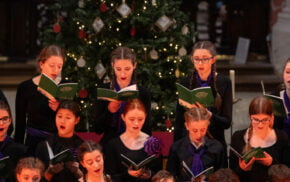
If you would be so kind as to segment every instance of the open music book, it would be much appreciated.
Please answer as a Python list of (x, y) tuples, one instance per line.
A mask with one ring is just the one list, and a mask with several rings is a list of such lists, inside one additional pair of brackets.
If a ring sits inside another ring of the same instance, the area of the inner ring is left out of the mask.
[(128, 168), (132, 167), (133, 170), (137, 170), (146, 166), (147, 168), (149, 164), (150, 163), (155, 159), (156, 159), (156, 155), (152, 155), (146, 158), (137, 164), (138, 163), (136, 163), (128, 157), (123, 154), (120, 154), (122, 159), (122, 164), (126, 166)]
[(73, 155), (70, 149), (67, 149), (60, 152), (55, 155), (54, 155), (52, 150), (50, 146), (46, 140), (47, 151), (48, 149), (49, 158), (51, 162), (53, 165), (58, 163), (63, 162), (73, 161)]
[(214, 172), (214, 167), (212, 166), (204, 170), (198, 174), (196, 175), (194, 175), (190, 169), (184, 161), (182, 161), (182, 166), (184, 171), (191, 179), (195, 179), (201, 177), (202, 175), (206, 178), (211, 174)]
[(117, 92), (117, 91), (111, 89), (103, 88), (97, 88), (97, 98), (100, 99), (110, 101), (125, 101), (132, 98), (137, 98), (139, 94), (139, 92), (137, 89), (137, 85), (135, 84), (124, 88)]
[(238, 157), (245, 161), (245, 163), (247, 163), (253, 158), (251, 157), (261, 158), (265, 157), (263, 149), (259, 147), (255, 148), (253, 148), (246, 153), (244, 154), (243, 155), (236, 151), (233, 147), (229, 146), (229, 149)]

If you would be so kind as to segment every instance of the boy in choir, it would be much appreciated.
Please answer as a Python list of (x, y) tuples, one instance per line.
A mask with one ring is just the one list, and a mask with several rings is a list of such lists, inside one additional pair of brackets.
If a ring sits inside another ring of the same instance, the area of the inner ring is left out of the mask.
[[(140, 85), (137, 80), (135, 71), (137, 66), (136, 56), (133, 50), (127, 47), (117, 47), (111, 54), (111, 64), (113, 71), (113, 75), (111, 83), (99, 86), (102, 88), (109, 88), (113, 90), (118, 91), (124, 88), (132, 85), (137, 83), (137, 89), (139, 92), (139, 97), (145, 105), (146, 109), (146, 119), (142, 131), (151, 136), (151, 129), (152, 125), (151, 120), (151, 97), (149, 91), (145, 88)], [(96, 113), (95, 124), (96, 132), (99, 134), (104, 133), (103, 138), (102, 136), (101, 144), (106, 144), (109, 140), (118, 136), (124, 132), (125, 130), (124, 122), (122, 121), (121, 114), (123, 113), (125, 102), (119, 101), (111, 101), (97, 100), (94, 108)]]
[[(9, 156), (10, 160), (7, 164), (4, 165), (9, 165), (10, 169), (14, 169), (19, 159), (23, 157), (27, 156), (27, 147), (21, 144), (15, 143), (13, 140), (7, 133), (9, 127), (12, 123), (12, 119), (11, 112), (10, 108), (7, 102), (0, 100), (0, 160), (4, 158), (5, 157)], [(7, 182), (12, 181), (10, 182), (14, 181), (13, 176), (14, 176), (13, 171), (14, 170), (8, 170), (8, 173), (4, 174), (6, 176), (1, 179)]]
[(82, 178), (79, 179), (79, 182), (111, 182), (110, 176), (105, 174), (104, 171), (104, 159), (102, 151), (102, 147), (98, 144), (92, 141), (86, 141), (80, 145), (77, 152), (78, 152), (78, 158), (81, 164), (85, 170), (86, 171)]
[[(161, 151), (161, 143), (157, 138), (150, 136), (146, 133), (141, 130), (145, 122), (146, 118), (146, 109), (144, 103), (139, 99), (133, 99), (126, 102), (121, 116), (124, 122), (125, 126), (125, 132), (119, 136), (109, 141), (109, 142), (105, 147), (105, 167), (106, 171), (112, 178), (113, 182), (120, 182), (131, 181), (129, 182), (140, 181), (149, 182), (151, 178), (156, 172), (160, 170), (162, 166)], [(144, 166), (139, 169), (134, 170), (131, 164), (125, 163), (127, 162), (122, 156), (122, 155), (137, 163), (137, 164), (150, 156), (155, 156), (155, 158)]]
[[(193, 180), (193, 177), (199, 174), (208, 168), (212, 167), (217, 170), (226, 166), (224, 156), (224, 148), (220, 142), (207, 136), (206, 136), (210, 122), (210, 113), (204, 108), (193, 108), (188, 110), (184, 113), (185, 123), (185, 127), (188, 131), (188, 135), (177, 141), (171, 146), (167, 164), (167, 170), (176, 177), (177, 181), (189, 181)], [(204, 179), (204, 176), (199, 177)], [(190, 175), (193, 174), (194, 176)]]
[(15, 110), (16, 114), (15, 131), (15, 140), (16, 142), (24, 144), (28, 146), (33, 154), (38, 143), (45, 140), (50, 136), (57, 132), (54, 120), (55, 116), (55, 111), (59, 104), (59, 100), (50, 100), (45, 96), (37, 90), (38, 85), (40, 80), (41, 74), (45, 74), (54, 81), (58, 84), (62, 82), (61, 77), (61, 73), (63, 66), (65, 62), (65, 54), (63, 50), (59, 47), (55, 45), (50, 45), (43, 48), (37, 58), (37, 62), (40, 70), (40, 74), (30, 79), (23, 82), (18, 86), (16, 94), (16, 101)]
[(42, 178), (45, 166), (44, 168), (44, 166), (43, 162), (36, 158), (32, 157), (28, 157), (20, 160), (19, 161), (17, 164), (15, 171), (17, 180), (17, 182), (40, 182)]
[(231, 147), (239, 153), (243, 155), (253, 149), (260, 147), (263, 151), (262, 156), (253, 156), (248, 162), (242, 159), (235, 154), (231, 150), (230, 155), (230, 168), (234, 170), (242, 181), (252, 182), (263, 181), (267, 181), (267, 170), (271, 165), (279, 163), (283, 163), (284, 159), (283, 153), (287, 147), (288, 143), (288, 138), (286, 134), (282, 131), (277, 129), (273, 129), (274, 122), (274, 118), (271, 101), (264, 97), (260, 96), (253, 99), (250, 104), (249, 109), (249, 117), (251, 121), (249, 127), (243, 130), (236, 131), (233, 135), (231, 139)]
[[(79, 123), (80, 119), (80, 107), (76, 102), (72, 101), (62, 101), (56, 111), (56, 115), (55, 120), (58, 132), (58, 134), (50, 137), (46, 141), (39, 143), (36, 150), (35, 155), (44, 162), (47, 169), (44, 175), (45, 179), (49, 181), (59, 182), (68, 181), (72, 182), (77, 181), (83, 175), (79, 168), (79, 164), (77, 158), (77, 154), (76, 150), (84, 141), (74, 134), (75, 125)], [(69, 149), (73, 155), (73, 159), (71, 161), (61, 162), (54, 165), (51, 164), (47, 144), (49, 145), (52, 150), (53, 154), (55, 155), (67, 149)]]
[[(189, 74), (185, 79), (180, 82), (180, 84), (191, 90), (196, 88), (210, 86), (212, 90), (215, 100), (215, 106), (206, 109), (209, 115), (210, 124), (208, 130), (212, 136), (223, 144), (224, 148), (225, 160), (226, 158), (226, 143), (224, 134), (224, 130), (229, 128), (231, 126), (232, 118), (232, 106), (233, 102), (232, 93), (232, 87), (230, 79), (228, 77), (221, 74), (216, 71), (216, 56), (217, 54), (215, 46), (212, 42), (208, 41), (200, 41), (195, 43), (193, 47), (191, 56), (190, 57), (194, 67), (193, 73)], [(187, 135), (186, 129), (184, 123), (185, 123), (184, 116), (185, 108), (183, 102), (179, 99), (176, 109), (176, 115), (174, 137), (174, 142), (181, 138)], [(195, 104), (186, 107), (190, 108), (195, 107), (200, 107), (200, 104)]]

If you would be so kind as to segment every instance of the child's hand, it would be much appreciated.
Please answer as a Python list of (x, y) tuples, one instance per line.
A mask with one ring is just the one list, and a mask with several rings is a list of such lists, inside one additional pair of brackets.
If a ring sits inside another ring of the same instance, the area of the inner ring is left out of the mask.
[(255, 157), (252, 157), (250, 161), (248, 163), (244, 163), (246, 162), (240, 158), (239, 159), (239, 165), (242, 170), (246, 171), (250, 171), (251, 170), (253, 165), (255, 161)]
[(118, 111), (122, 102), (123, 101), (113, 101), (109, 103), (108, 106), (108, 110), (112, 113), (114, 113)]
[(138, 178), (140, 175), (141, 177), (142, 172), (142, 168), (138, 170), (132, 170), (132, 168), (129, 168), (128, 170), (128, 174), (131, 176)]
[(48, 173), (54, 175), (60, 172), (64, 169), (64, 163), (62, 162), (63, 163), (58, 163), (54, 165), (50, 164), (47, 170)]
[(180, 105), (181, 105), (185, 107), (190, 109), (194, 107), (197, 107), (193, 104), (188, 104), (190, 103), (183, 101), (185, 100), (179, 99), (178, 100)]
[(263, 154), (264, 152), (265, 157), (261, 158), (256, 158), (256, 161), (261, 164), (266, 166), (270, 166), (272, 164), (273, 158), (268, 153), (264, 151)]
[(83, 175), (82, 171), (79, 169), (79, 163), (77, 162), (71, 161), (69, 161), (65, 163), (66, 169), (67, 167), (70, 171), (70, 172), (74, 174), (78, 179), (82, 177)]
[(49, 100), (49, 107), (54, 111), (56, 111), (59, 105), (60, 104), (58, 100)]

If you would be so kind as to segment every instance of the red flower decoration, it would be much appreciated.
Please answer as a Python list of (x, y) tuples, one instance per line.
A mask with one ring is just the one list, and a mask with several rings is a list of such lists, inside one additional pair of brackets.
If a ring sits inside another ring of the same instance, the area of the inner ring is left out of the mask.
[(86, 32), (82, 29), (81, 29), (78, 34), (78, 36), (80, 39), (84, 39), (86, 36)]
[(131, 36), (135, 36), (136, 34), (136, 28), (134, 27), (133, 26), (130, 30), (130, 34)]
[(101, 3), (99, 8), (100, 8), (101, 13), (102, 12), (106, 12), (108, 8), (107, 7), (105, 3)]
[(53, 26), (53, 30), (55, 33), (59, 33), (61, 31), (61, 27), (59, 23), (55, 23)]
[(87, 97), (88, 95), (88, 91), (86, 89), (83, 89), (79, 90), (79, 94), (78, 92), (79, 97), (83, 99)]

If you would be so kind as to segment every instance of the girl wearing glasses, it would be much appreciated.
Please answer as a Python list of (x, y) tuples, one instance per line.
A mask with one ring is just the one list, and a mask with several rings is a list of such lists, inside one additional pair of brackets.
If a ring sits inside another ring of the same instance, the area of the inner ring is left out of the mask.
[(6, 179), (7, 182), (10, 181), (16, 181), (12, 179), (14, 175), (12, 169), (14, 169), (19, 159), (26, 156), (27, 152), (27, 147), (21, 144), (15, 143), (12, 138), (10, 138), (7, 134), (8, 129), (9, 127), (12, 123), (11, 112), (8, 103), (4, 101), (0, 100), (0, 159), (1, 159), (8, 156), (11, 160), (7, 165), (6, 163), (6, 167), (9, 166), (10, 168), (4, 176), (2, 176), (1, 170), (3, 173), (4, 169), (0, 168), (0, 174), (1, 172), (0, 181)]
[[(207, 108), (208, 113), (209, 111), (210, 119), (209, 132), (212, 136), (223, 144), (226, 150), (226, 144), (224, 134), (224, 130), (229, 128), (231, 126), (232, 116), (232, 91), (231, 82), (228, 77), (224, 76), (220, 74), (216, 71), (216, 50), (214, 45), (209, 41), (201, 41), (194, 44), (191, 56), (191, 60), (194, 66), (194, 71), (181, 82), (182, 85), (190, 89), (194, 89), (200, 87), (210, 86), (214, 95), (215, 99), (215, 107), (211, 108)], [(186, 109), (181, 105), (180, 99), (176, 109), (176, 116), (174, 138), (175, 141), (181, 138), (186, 135), (186, 131), (184, 125), (184, 119), (183, 115)], [(193, 105), (190, 107), (197, 107), (200, 105)]]
[(288, 138), (286, 134), (282, 131), (273, 128), (274, 120), (274, 116), (272, 110), (272, 106), (271, 101), (264, 97), (255, 97), (251, 102), (249, 108), (249, 115), (251, 122), (249, 128), (235, 132), (231, 139), (231, 147), (235, 149), (238, 153), (243, 154), (247, 153), (250, 149), (254, 148), (261, 147), (263, 151), (263, 157), (253, 157), (247, 162), (238, 157), (232, 152), (230, 154), (230, 166), (239, 176), (242, 182), (243, 181), (255, 182), (260, 181), (267, 181), (267, 171), (269, 167), (274, 164), (283, 162), (283, 153), (287, 146), (288, 142)]
[[(137, 66), (136, 56), (134, 52), (130, 48), (126, 47), (117, 47), (111, 54), (111, 64), (113, 71), (113, 77), (112, 82), (99, 87), (102, 88), (109, 88), (118, 91), (133, 84), (137, 84), (137, 88), (139, 92), (139, 97), (145, 105), (146, 109), (146, 119), (142, 131), (143, 131), (151, 136), (151, 97), (149, 91), (145, 88), (141, 86), (137, 83), (135, 70)], [(121, 114), (124, 108), (125, 102), (119, 101), (114, 101), (110, 102), (102, 100), (98, 100), (95, 106), (95, 110), (96, 116), (95, 121), (96, 127), (95, 125), (96, 132), (100, 134), (104, 133), (103, 138), (102, 136), (101, 144), (105, 144), (111, 139), (120, 135), (125, 131), (125, 127), (124, 123), (121, 118)]]
[[(28, 146), (33, 153), (38, 143), (45, 140), (49, 136), (57, 132), (54, 121), (55, 111), (59, 103), (57, 100), (50, 100), (45, 96), (37, 90), (41, 75), (39, 74), (31, 79), (23, 82), (18, 86), (16, 96), (16, 112), (15, 135), (15, 141), (19, 143), (25, 143)], [(56, 82), (57, 84), (61, 82), (61, 73), (65, 60), (65, 55), (63, 50), (59, 47), (54, 45), (50, 45), (42, 49), (37, 59), (38, 64), (41, 74), (43, 73)], [(25, 142), (24, 141), (25, 132), (26, 133), (26, 137)]]

